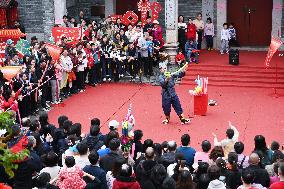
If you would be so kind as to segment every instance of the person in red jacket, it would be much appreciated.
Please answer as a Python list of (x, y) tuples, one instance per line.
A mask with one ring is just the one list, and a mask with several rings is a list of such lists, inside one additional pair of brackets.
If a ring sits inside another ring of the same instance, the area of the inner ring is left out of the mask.
[(196, 27), (191, 18), (189, 18), (188, 21), (186, 36), (187, 40), (191, 40), (196, 41)]
[(127, 164), (123, 164), (120, 172), (116, 179), (115, 179), (113, 183), (113, 188), (111, 189), (141, 189), (140, 185), (139, 184), (133, 176), (132, 178), (132, 168), (131, 166)]
[(179, 49), (179, 51), (175, 58), (175, 62), (180, 66), (178, 67), (182, 67), (185, 62), (185, 57), (183, 53), (182, 49)]

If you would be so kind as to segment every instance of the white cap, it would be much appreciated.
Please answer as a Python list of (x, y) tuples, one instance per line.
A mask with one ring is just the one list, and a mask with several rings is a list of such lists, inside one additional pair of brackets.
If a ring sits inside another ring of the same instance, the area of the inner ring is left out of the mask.
[(119, 124), (119, 122), (115, 120), (111, 120), (109, 123), (109, 129), (113, 130), (118, 128)]
[(159, 24), (158, 20), (154, 20), (153, 23), (154, 24)]
[(167, 64), (164, 62), (160, 62), (159, 65), (159, 69), (166, 68), (167, 68)]

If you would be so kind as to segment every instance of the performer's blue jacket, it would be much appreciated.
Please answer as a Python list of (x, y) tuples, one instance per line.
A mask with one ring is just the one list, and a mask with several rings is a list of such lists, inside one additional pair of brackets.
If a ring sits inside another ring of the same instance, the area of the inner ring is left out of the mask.
[(162, 73), (159, 77), (159, 81), (162, 88), (162, 98), (171, 98), (176, 96), (177, 95), (174, 87), (175, 83), (174, 78), (174, 76), (171, 77), (167, 83), (166, 80), (166, 76), (163, 74)]

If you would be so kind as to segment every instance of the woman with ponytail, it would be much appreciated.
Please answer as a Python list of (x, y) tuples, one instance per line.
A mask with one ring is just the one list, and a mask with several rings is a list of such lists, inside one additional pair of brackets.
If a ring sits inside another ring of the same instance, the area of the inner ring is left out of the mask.
[(232, 189), (237, 189), (238, 187), (238, 186), (242, 185), (241, 176), (241, 172), (239, 171), (237, 161), (238, 163), (238, 156), (235, 152), (231, 152), (228, 154), (228, 158), (227, 169), (225, 173), (226, 177), (226, 184), (227, 188)]

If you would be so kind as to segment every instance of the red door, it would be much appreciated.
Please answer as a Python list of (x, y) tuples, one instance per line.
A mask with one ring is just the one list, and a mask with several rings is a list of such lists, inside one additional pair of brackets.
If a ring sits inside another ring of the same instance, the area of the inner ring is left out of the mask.
[(118, 15), (122, 15), (127, 11), (134, 11), (136, 14), (138, 11), (137, 2), (138, 4), (139, 0), (116, 0), (116, 14)]
[(272, 16), (273, 0), (228, 0), (227, 7), (227, 19), (229, 23), (234, 23), (237, 33), (237, 39), (241, 46), (265, 46), (269, 45), (271, 40), (272, 20)]

